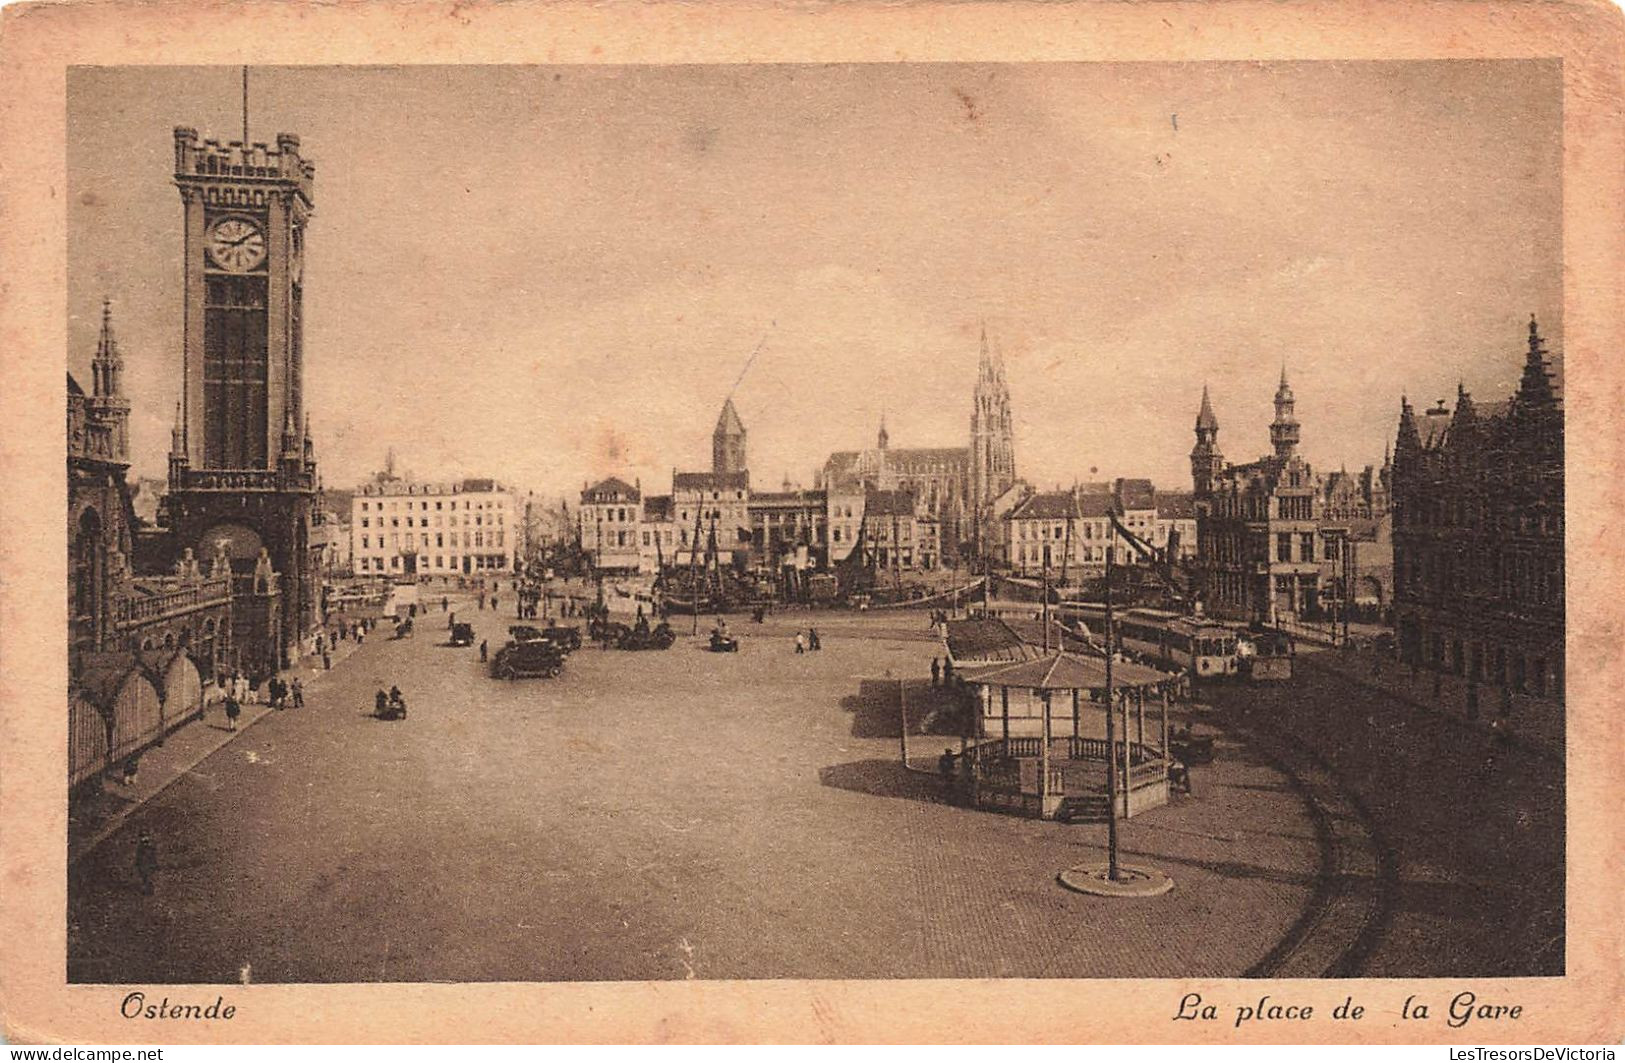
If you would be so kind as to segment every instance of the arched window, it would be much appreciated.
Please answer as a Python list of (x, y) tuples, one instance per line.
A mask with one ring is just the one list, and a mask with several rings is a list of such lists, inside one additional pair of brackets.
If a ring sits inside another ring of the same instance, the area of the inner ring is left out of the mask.
[(105, 563), (105, 553), (102, 542), (102, 522), (94, 509), (86, 509), (80, 519), (72, 556), (73, 602), (74, 617), (83, 625), (83, 636), (95, 640), (99, 639), (102, 614), (102, 591)]

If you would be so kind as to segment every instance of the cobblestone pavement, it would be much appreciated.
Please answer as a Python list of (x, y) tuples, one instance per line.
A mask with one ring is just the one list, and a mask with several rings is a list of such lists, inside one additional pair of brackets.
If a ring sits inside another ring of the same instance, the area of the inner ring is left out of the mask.
[[(70, 871), (69, 973), (73, 981), (215, 982), (944, 977), (1158, 977), (1243, 974), (1298, 924), (1316, 897), (1322, 847), (1300, 791), (1275, 766), (1221, 735), (1216, 765), (1197, 769), (1197, 795), (1124, 824), (1123, 857), (1168, 871), (1177, 887), (1162, 898), (1125, 901), (1086, 897), (1059, 887), (1058, 871), (1104, 857), (1104, 826), (1043, 823), (940, 804), (935, 781), (898, 765), (895, 723), (862, 696), (863, 677), (925, 675), (937, 646), (893, 619), (829, 618), (822, 653), (795, 655), (788, 638), (733, 625), (745, 640), (741, 654), (711, 655), (687, 636), (668, 652), (578, 651), (559, 680), (489, 680), (472, 650), (444, 647), (443, 619), (435, 607), (408, 641), (371, 640), (307, 696), (307, 709), (270, 715), (142, 806)], [(145, 827), (158, 839), (157, 893), (141, 896), (130, 864), (136, 831)], [(370, 719), (373, 690), (399, 683), (412, 706), (406, 722)], [(514, 619), (454, 605), (496, 649)]]

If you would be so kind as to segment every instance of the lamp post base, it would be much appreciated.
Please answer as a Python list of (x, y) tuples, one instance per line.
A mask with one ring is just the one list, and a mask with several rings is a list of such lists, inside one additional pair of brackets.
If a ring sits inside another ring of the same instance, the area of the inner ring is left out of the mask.
[(1109, 878), (1109, 865), (1103, 862), (1077, 865), (1060, 873), (1057, 878), (1061, 885), (1077, 892), (1104, 897), (1151, 897), (1163, 894), (1173, 889), (1174, 881), (1157, 869), (1119, 863), (1117, 880)]

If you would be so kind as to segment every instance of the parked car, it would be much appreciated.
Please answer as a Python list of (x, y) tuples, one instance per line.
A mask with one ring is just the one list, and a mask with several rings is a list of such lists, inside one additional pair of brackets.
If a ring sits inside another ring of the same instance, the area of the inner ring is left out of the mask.
[(457, 622), (451, 627), (450, 644), (454, 646), (465, 647), (472, 646), (476, 641), (474, 628), (472, 624), (461, 622)]
[(530, 677), (554, 678), (561, 673), (565, 660), (565, 653), (554, 642), (543, 640), (509, 642), (498, 651), (491, 662), (491, 675), (496, 678), (511, 679)]

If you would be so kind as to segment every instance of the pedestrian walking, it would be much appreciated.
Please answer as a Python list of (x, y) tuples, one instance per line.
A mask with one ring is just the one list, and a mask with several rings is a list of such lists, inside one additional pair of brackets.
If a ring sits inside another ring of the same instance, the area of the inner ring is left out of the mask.
[(805, 644), (802, 632), (798, 630), (796, 634), (794, 643), (795, 647), (795, 653), (799, 655), (805, 653)]
[(953, 676), (953, 668), (951, 658), (945, 657), (943, 661), (942, 677), (943, 685), (948, 685), (952, 682)]
[(260, 703), (261, 695), (260, 691), (263, 681), (262, 677), (256, 675), (249, 680), (249, 701), (256, 704)]
[(296, 676), (292, 682), (291, 687), (292, 703), (294, 708), (300, 708), (304, 707), (304, 701), (302, 679)]
[(816, 628), (809, 628), (809, 649), (812, 651), (821, 651), (821, 640)]
[(933, 657), (931, 664), (931, 683), (934, 688), (940, 684), (940, 676), (941, 670), (938, 658)]
[(480, 658), (481, 662), (488, 662), (488, 642), (482, 639), (479, 648)]
[(448, 611), (449, 607), (449, 599), (445, 596), (443, 596), (441, 602), (443, 613)]
[(499, 596), (493, 595), (491, 599), (491, 607), (493, 612), (497, 611), (499, 604)]
[(332, 659), (329, 653), (323, 652), (322, 657), (324, 670), (331, 670), (332, 664)]
[(241, 703), (234, 694), (226, 696), (224, 709), (227, 720), (228, 730), (233, 732), (237, 731), (237, 721), (241, 711)]
[(953, 798), (956, 772), (955, 755), (950, 747), (945, 749), (938, 762), (939, 775), (943, 784), (944, 800), (951, 802)]
[(156, 845), (150, 833), (144, 830), (139, 835), (134, 857), (135, 869), (140, 880), (143, 894), (150, 897), (154, 891), (153, 880), (158, 864)]

